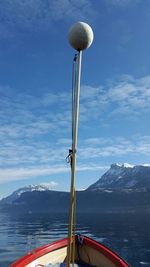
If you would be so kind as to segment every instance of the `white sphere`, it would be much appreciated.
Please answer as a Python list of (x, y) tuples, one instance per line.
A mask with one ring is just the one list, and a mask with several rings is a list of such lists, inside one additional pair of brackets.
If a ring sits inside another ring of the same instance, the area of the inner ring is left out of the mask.
[(93, 33), (92, 28), (86, 23), (82, 22), (78, 22), (75, 24), (70, 28), (68, 36), (69, 40), (70, 43), (73, 48), (79, 51), (88, 48), (92, 44), (94, 36)]

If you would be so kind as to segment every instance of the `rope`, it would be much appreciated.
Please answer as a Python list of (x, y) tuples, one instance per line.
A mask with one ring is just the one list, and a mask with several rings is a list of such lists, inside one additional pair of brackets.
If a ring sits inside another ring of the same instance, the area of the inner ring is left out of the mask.
[(76, 70), (77, 72), (76, 68), (77, 68), (76, 64), (77, 60), (77, 55), (76, 53), (73, 60), (72, 69), (72, 140), (73, 142), (73, 138), (75, 123), (75, 107), (76, 95), (75, 90), (76, 92), (76, 85), (77, 75)]
[[(79, 95), (79, 79), (80, 81), (79, 66), (80, 63), (79, 58), (79, 54), (75, 54), (73, 61), (72, 70), (72, 149), (69, 149), (69, 153), (66, 159), (67, 162), (70, 163), (72, 175), (71, 184), (71, 197), (70, 216), (70, 220), (68, 234), (68, 238), (67, 259), (67, 267), (71, 266), (70, 265), (71, 260), (72, 258), (72, 266), (74, 267), (75, 255), (75, 242), (76, 222), (76, 217), (75, 204), (76, 200), (75, 183), (75, 175), (76, 155), (76, 149), (77, 137), (78, 117), (78, 109), (79, 99), (78, 101)], [(73, 234), (73, 240), (72, 237), (72, 232)]]
[[(76, 65), (77, 59), (78, 54), (75, 54), (74, 57), (72, 65), (72, 149), (69, 149), (69, 153), (67, 157), (66, 158), (66, 162), (71, 164), (70, 165), (72, 168), (72, 162), (73, 146), (74, 133), (75, 121), (75, 110), (76, 102), (75, 104), (76, 98), (76, 85), (77, 73), (76, 75), (77, 67)], [(76, 151), (75, 152), (76, 154)]]

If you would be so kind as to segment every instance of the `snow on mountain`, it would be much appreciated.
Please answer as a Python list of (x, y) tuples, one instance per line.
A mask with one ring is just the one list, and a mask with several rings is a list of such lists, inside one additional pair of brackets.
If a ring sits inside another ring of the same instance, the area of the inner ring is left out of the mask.
[(142, 190), (150, 188), (150, 165), (148, 164), (140, 165), (136, 165), (134, 166), (127, 163), (122, 164), (114, 163), (116, 164), (112, 164), (110, 168), (97, 182), (90, 186), (87, 190), (111, 189), (117, 190), (118, 189), (133, 189)]
[(28, 186), (21, 188), (15, 191), (9, 196), (5, 198), (4, 197), (1, 201), (2, 204), (10, 204), (21, 196), (21, 194), (25, 193), (26, 192), (41, 191), (47, 191), (52, 189), (52, 187), (51, 183), (44, 183), (46, 184), (42, 184), (36, 185), (32, 184)]
[[(116, 163), (111, 165), (109, 170), (95, 183), (92, 185), (87, 189), (88, 191), (101, 190), (105, 191), (110, 193), (117, 190), (134, 190), (141, 191), (150, 190), (150, 164), (138, 165), (133, 166), (127, 163), (122, 164)], [(22, 194), (26, 192), (39, 191), (48, 191), (53, 189), (55, 185), (58, 185), (53, 182), (43, 184), (35, 185), (30, 185), (19, 189), (15, 191), (9, 196), (5, 198), (3, 198), (0, 202), (2, 204), (11, 204), (18, 199)]]

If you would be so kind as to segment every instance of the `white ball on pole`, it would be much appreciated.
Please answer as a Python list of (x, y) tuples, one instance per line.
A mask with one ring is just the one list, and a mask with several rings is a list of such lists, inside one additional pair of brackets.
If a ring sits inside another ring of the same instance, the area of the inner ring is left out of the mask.
[(93, 41), (94, 36), (93, 33), (92, 29), (87, 23), (81, 22), (77, 22), (70, 28), (68, 36), (70, 44), (73, 48), (79, 51), (83, 50), (87, 48), (89, 48)]

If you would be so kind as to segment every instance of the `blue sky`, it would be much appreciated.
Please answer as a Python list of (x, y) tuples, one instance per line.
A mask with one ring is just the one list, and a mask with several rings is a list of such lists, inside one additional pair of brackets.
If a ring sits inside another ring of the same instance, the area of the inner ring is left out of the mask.
[(66, 164), (65, 159), (71, 146), (71, 74), (72, 60), (75, 52), (68, 43), (67, 36), (70, 26), (77, 21), (83, 21), (88, 23), (92, 26), (94, 33), (94, 41), (92, 45), (83, 55), (80, 107), (77, 171), (77, 189), (84, 189), (97, 180), (109, 167), (112, 162), (127, 162), (131, 164), (138, 164), (149, 163), (150, 149), (150, 126), (149, 122), (150, 112), (150, 32), (150, 0), (101, 0), (97, 1), (87, 0), (35, 0), (7, 0), (1, 1), (0, 18), (0, 199), (16, 189), (25, 185), (45, 183), (50, 185), (53, 190), (70, 190), (70, 167)]

